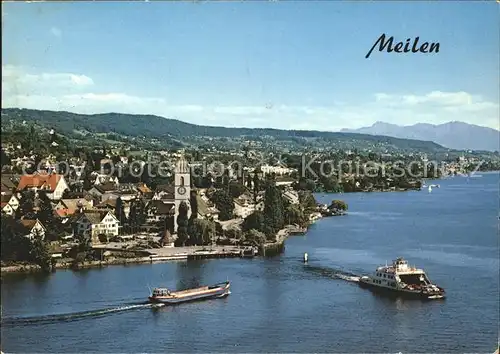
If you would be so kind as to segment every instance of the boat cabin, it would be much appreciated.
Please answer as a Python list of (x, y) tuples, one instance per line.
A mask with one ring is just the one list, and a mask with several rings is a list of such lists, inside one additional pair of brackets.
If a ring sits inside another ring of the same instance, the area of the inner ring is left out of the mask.
[(154, 288), (152, 295), (153, 297), (166, 296), (170, 296), (171, 294), (170, 290), (166, 288), (156, 288), (155, 290)]
[(409, 266), (408, 267), (408, 262), (401, 257), (398, 257), (393, 263), (394, 268), (398, 271), (404, 271), (408, 270)]

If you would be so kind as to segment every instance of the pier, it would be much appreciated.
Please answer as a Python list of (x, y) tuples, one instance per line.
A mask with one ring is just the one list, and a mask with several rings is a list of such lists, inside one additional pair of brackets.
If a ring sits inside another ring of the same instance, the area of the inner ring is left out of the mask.
[(257, 250), (251, 247), (218, 246), (191, 246), (189, 247), (173, 247), (145, 250), (150, 253), (149, 259), (153, 262), (158, 261), (181, 260), (195, 260), (217, 258), (252, 258), (257, 255)]

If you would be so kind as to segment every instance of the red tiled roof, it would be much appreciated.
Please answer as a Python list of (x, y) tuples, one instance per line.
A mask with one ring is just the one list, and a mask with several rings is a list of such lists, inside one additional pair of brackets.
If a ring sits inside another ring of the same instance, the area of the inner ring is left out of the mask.
[(30, 230), (35, 226), (38, 220), (28, 219), (23, 219), (19, 221), (21, 225), (25, 227)]
[(64, 209), (58, 209), (55, 211), (58, 216), (63, 217), (71, 216), (71, 215), (75, 214), (76, 210), (77, 209), (70, 208), (66, 208)]
[(58, 183), (62, 176), (58, 174), (36, 174), (32, 175), (22, 175), (17, 190), (21, 191), (27, 188), (43, 188), (52, 191), (54, 191)]

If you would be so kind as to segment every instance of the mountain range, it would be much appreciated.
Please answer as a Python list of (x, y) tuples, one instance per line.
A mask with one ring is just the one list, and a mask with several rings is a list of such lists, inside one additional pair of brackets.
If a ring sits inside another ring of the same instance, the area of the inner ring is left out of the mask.
[(491, 128), (455, 121), (437, 125), (423, 123), (407, 126), (402, 126), (378, 121), (371, 126), (357, 129), (342, 129), (341, 132), (388, 136), (407, 139), (425, 140), (429, 140), (451, 149), (464, 150), (473, 150), (496, 151), (500, 150), (499, 146), (500, 132)]

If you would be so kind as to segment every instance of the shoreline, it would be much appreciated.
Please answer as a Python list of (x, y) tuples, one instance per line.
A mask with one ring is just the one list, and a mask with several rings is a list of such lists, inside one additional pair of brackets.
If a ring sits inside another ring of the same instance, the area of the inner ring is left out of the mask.
[[(85, 261), (74, 267), (72, 259), (65, 259), (66, 261), (56, 263), (49, 273), (54, 272), (59, 269), (63, 269), (76, 271), (95, 268), (100, 268), (117, 265), (162, 263), (174, 261), (185, 261), (189, 259), (195, 259), (199, 256), (210, 256), (206, 259), (215, 258), (245, 258), (242, 252), (245, 248), (236, 248), (226, 247), (227, 251), (207, 251), (204, 253), (199, 253), (199, 246), (192, 246), (188, 247), (183, 247), (183, 251), (187, 248), (190, 252), (178, 253), (166, 255), (151, 254), (147, 256), (127, 257), (111, 257), (106, 260), (101, 260)], [(11, 265), (1, 267), (1, 274), (22, 274), (39, 273), (43, 271), (40, 266), (35, 264), (25, 264)], [(213, 255), (215, 257), (209, 257)]]
[[(190, 246), (178, 248), (178, 252), (167, 255), (152, 254), (148, 256), (124, 258), (110, 258), (106, 260), (86, 261), (74, 267), (71, 260), (56, 263), (50, 272), (54, 272), (60, 269), (77, 271), (81, 270), (99, 268), (118, 265), (123, 265), (163, 263), (175, 261), (186, 261), (190, 259), (196, 259), (197, 256), (213, 255), (215, 257), (206, 257), (207, 259), (220, 258), (250, 258), (241, 252), (247, 247), (215, 246), (223, 250), (218, 252), (212, 246)], [(280, 230), (277, 234), (277, 242), (267, 243), (259, 247), (260, 253), (252, 256), (261, 257), (273, 256), (282, 252), (287, 238), (296, 234), (290, 232), (288, 228)], [(42, 273), (40, 265), (23, 263), (0, 267), (0, 276), (11, 274), (29, 274)], [(308, 227), (325, 216), (321, 216), (314, 219), (306, 228), (304, 235), (308, 232)], [(206, 248), (206, 253), (200, 254), (199, 252)], [(176, 250), (175, 246), (172, 250)]]
[[(309, 227), (319, 220), (326, 217), (339, 216), (347, 215), (347, 212), (333, 213), (326, 213), (318, 211), (310, 215), (311, 219), (309, 224), (298, 232), (294, 229), (287, 225), (276, 233), (276, 242), (267, 242), (257, 248), (260, 251), (251, 255), (245, 252), (250, 246), (223, 246), (219, 245), (205, 246), (192, 246), (167, 248), (160, 252), (156, 249), (146, 250), (149, 256), (123, 257), (111, 257), (105, 260), (84, 261), (76, 266), (73, 263), (73, 259), (68, 258), (54, 264), (49, 272), (52, 273), (59, 269), (67, 269), (75, 271), (96, 268), (101, 268), (116, 265), (165, 263), (165, 262), (194, 259), (233, 258), (252, 258), (256, 256), (265, 257), (273, 256), (281, 253), (284, 251), (286, 239), (290, 236), (307, 234)], [(26, 263), (22, 263), (0, 267), (0, 278), (5, 274), (31, 274), (43, 272), (39, 265)]]

